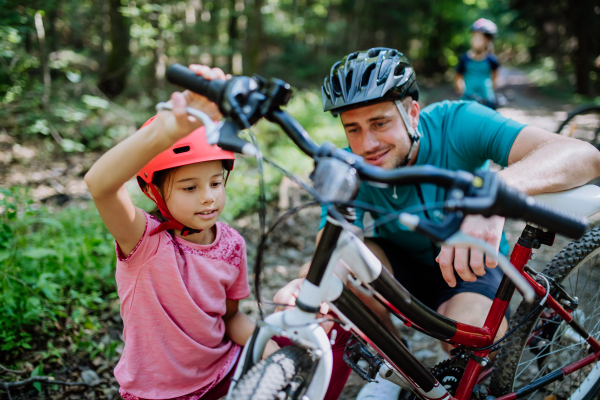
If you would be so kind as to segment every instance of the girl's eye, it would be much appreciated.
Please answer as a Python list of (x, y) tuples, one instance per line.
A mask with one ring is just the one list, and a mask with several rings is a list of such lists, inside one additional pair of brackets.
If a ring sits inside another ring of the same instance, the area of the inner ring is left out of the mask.
[(185, 191), (192, 191), (197, 187), (193, 186), (189, 186), (191, 187), (186, 187), (182, 189)]
[(215, 188), (220, 186), (222, 182), (215, 182), (210, 185), (214, 188)]

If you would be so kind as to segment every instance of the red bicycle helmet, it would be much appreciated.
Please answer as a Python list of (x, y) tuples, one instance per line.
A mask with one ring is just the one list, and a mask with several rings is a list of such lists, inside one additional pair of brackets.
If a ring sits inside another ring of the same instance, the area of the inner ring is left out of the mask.
[[(155, 173), (162, 170), (173, 168), (195, 163), (209, 161), (222, 160), (225, 170), (230, 171), (233, 169), (235, 157), (233, 152), (226, 151), (215, 145), (209, 145), (206, 140), (205, 131), (205, 127), (203, 126), (191, 132), (188, 136), (177, 141), (173, 146), (154, 157), (137, 175), (137, 180), (139, 185), (142, 190), (158, 207), (161, 213), (168, 221), (162, 223), (149, 234), (153, 235), (164, 230), (173, 229), (181, 230), (183, 236), (202, 231), (191, 228), (185, 226), (176, 220), (170, 213), (165, 202), (152, 181)], [(155, 115), (145, 123), (142, 127), (145, 127), (155, 119)], [(145, 186), (149, 187), (155, 199), (145, 190)]]

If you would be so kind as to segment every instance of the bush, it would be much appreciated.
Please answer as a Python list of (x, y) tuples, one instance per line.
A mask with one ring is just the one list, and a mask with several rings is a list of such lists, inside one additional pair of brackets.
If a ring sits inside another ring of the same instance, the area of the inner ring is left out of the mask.
[(24, 188), (0, 189), (0, 351), (4, 354), (14, 356), (26, 349), (37, 347), (47, 347), (43, 343), (56, 324), (66, 328), (82, 327), (94, 332), (96, 321), (89, 311), (96, 309), (110, 297), (114, 297), (115, 286), (115, 252), (112, 238), (104, 226), (94, 207), (82, 208), (73, 207), (54, 213), (45, 208), (35, 207)]

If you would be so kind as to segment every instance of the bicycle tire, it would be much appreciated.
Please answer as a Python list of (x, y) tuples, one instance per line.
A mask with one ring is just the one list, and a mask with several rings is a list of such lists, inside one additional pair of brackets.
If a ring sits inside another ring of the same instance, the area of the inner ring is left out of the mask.
[(257, 363), (243, 376), (240, 379), (232, 391), (232, 398), (236, 400), (275, 400), (280, 399), (279, 394), (285, 391), (293, 380), (300, 384), (290, 390), (298, 393), (304, 386), (306, 377), (312, 368), (314, 361), (308, 352), (304, 349), (295, 345), (284, 347), (267, 358)]
[[(544, 313), (546, 309), (542, 307), (509, 337), (499, 351), (491, 378), (490, 389), (494, 396), (500, 396), (510, 393), (550, 372), (575, 361), (573, 354), (579, 359), (588, 355), (585, 342), (581, 338), (577, 338), (564, 321)], [(596, 227), (585, 234), (581, 239), (572, 242), (556, 255), (542, 272), (564, 286), (568, 293), (579, 298), (579, 307), (572, 313), (589, 333), (597, 338), (600, 331), (600, 296), (597, 287), (600, 282), (600, 268), (598, 264), (600, 253), (600, 227)], [(596, 362), (528, 395), (528, 399), (541, 399), (553, 393), (557, 398), (576, 400), (592, 400), (600, 391), (600, 362)], [(522, 320), (537, 304), (532, 305), (522, 302), (511, 320), (509, 329)], [(584, 285), (579, 294), (571, 292), (574, 279), (577, 290), (580, 282)], [(581, 270), (585, 275), (589, 266), (588, 279), (579, 281)], [(568, 340), (576, 344), (563, 345)], [(588, 291), (584, 289), (592, 282)]]
[[(557, 134), (562, 134), (564, 129), (576, 118), (580, 116), (592, 114), (598, 114), (598, 119), (590, 122), (592, 126), (584, 128), (583, 136), (588, 135), (593, 132), (593, 137), (576, 137), (578, 138), (589, 141), (594, 144), (597, 144), (598, 138), (598, 133), (600, 130), (600, 105), (592, 104), (584, 104), (584, 105), (577, 107), (570, 112), (567, 116), (565, 120), (561, 123), (559, 127), (556, 131)], [(575, 131), (569, 133), (570, 137)], [(573, 135), (573, 137), (580, 136), (579, 134), (577, 135)]]

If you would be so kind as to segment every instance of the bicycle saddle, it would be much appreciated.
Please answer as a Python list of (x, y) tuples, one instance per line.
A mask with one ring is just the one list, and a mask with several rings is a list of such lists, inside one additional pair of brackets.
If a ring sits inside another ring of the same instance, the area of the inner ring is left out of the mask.
[(542, 194), (534, 196), (536, 200), (565, 211), (568, 211), (574, 214), (588, 217), (600, 211), (600, 187), (593, 185), (586, 185), (561, 192)]

